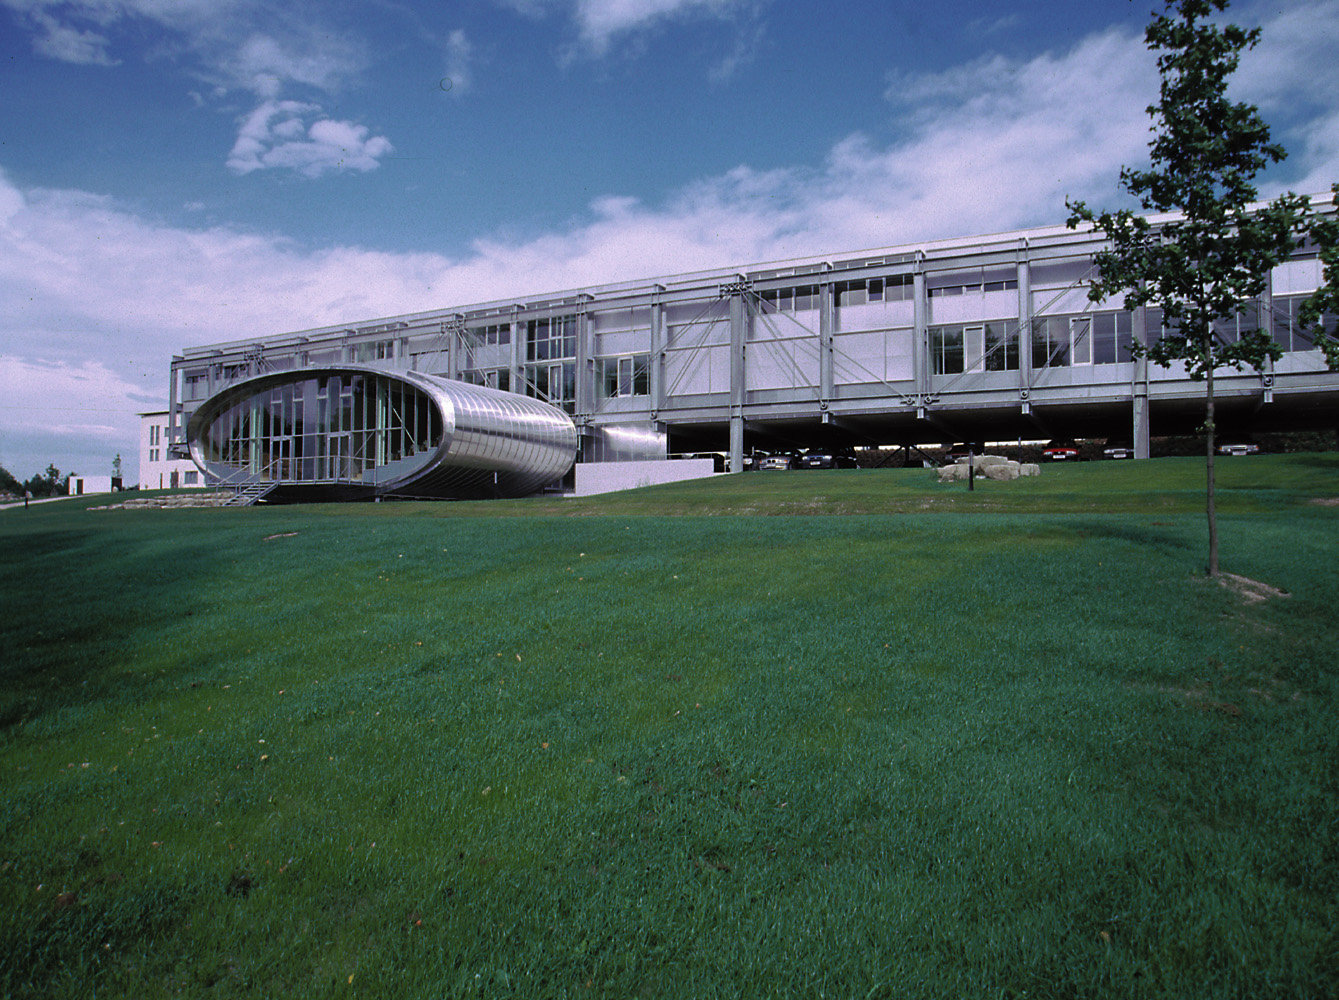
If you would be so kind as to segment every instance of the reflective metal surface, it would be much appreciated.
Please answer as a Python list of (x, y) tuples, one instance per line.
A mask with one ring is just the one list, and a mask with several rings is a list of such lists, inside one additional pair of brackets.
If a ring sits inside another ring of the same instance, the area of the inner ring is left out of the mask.
[(416, 372), (343, 364), (262, 375), (233, 384), (203, 403), (192, 416), (186, 431), (192, 459), (213, 479), (228, 483), (273, 482), (288, 499), (382, 496), (457, 498), (527, 495), (559, 479), (574, 464), (578, 435), (570, 417), (551, 405), (529, 397)]

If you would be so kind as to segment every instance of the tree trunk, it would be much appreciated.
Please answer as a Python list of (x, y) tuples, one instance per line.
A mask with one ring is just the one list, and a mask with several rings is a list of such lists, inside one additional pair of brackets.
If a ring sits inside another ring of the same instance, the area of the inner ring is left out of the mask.
[(1206, 509), (1208, 526), (1209, 554), (1208, 575), (1212, 578), (1219, 576), (1218, 555), (1218, 542), (1215, 500), (1215, 424), (1213, 359), (1211, 354), (1206, 376), (1206, 418), (1205, 425), (1207, 449), (1206, 453), (1207, 495)]

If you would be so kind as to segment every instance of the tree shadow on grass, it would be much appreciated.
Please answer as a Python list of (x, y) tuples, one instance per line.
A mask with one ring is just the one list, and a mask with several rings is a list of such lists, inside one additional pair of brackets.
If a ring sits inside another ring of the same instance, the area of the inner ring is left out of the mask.
[(184, 535), (165, 542), (162, 528), (148, 523), (127, 532), (57, 528), (9, 534), (0, 544), (0, 592), (5, 594), (6, 608), (0, 626), (0, 733), (32, 720), (53, 709), (76, 706), (93, 700), (137, 700), (155, 680), (116, 671), (127, 649), (154, 640), (175, 623), (208, 584), (217, 578), (217, 538), (193, 543)]
[(1181, 526), (1171, 522), (1152, 521), (1142, 524), (1109, 520), (1079, 522), (1074, 525), (1077, 533), (1084, 537), (1094, 537), (1131, 543), (1143, 547), (1169, 552), (1192, 551), (1196, 546)]

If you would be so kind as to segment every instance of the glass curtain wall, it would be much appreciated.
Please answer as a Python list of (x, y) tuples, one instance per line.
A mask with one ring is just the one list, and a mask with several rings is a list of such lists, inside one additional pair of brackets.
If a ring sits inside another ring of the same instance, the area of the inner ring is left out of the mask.
[(527, 325), (525, 384), (522, 388), (525, 394), (540, 398), (569, 413), (574, 412), (576, 395), (576, 347), (577, 319), (573, 316), (560, 316), (529, 321)]
[(332, 375), (283, 384), (243, 399), (222, 412), (207, 429), (202, 439), (206, 461), (222, 463), (269, 481), (292, 483), (305, 482), (360, 481), (372, 470), (437, 448), (444, 434), (439, 410), (423, 392), (396, 379), (370, 375)]

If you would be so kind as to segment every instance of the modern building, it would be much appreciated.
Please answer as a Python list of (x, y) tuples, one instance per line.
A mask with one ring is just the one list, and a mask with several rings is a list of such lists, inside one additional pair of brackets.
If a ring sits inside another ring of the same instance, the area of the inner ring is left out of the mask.
[(67, 488), (70, 496), (74, 496), (98, 493), (108, 493), (120, 487), (119, 481), (108, 475), (71, 475), (68, 479)]
[[(659, 462), (681, 453), (725, 452), (734, 471), (753, 449), (938, 444), (952, 441), (1094, 436), (1130, 438), (1137, 457), (1147, 457), (1150, 435), (1192, 431), (1202, 420), (1204, 389), (1178, 365), (1165, 369), (1131, 356), (1131, 344), (1158, 338), (1163, 318), (1152, 308), (1127, 309), (1120, 297), (1094, 304), (1086, 297), (1100, 236), (1055, 227), (714, 270), (500, 300), (188, 349), (173, 359), (164, 440), (216, 478), (278, 475), (285, 482), (348, 486), (352, 495), (424, 491), (400, 475), (418, 461), (417, 476), (448, 454), (433, 408), (467, 382), (491, 401), (528, 397), (569, 418), (578, 463)], [(1265, 294), (1216, 331), (1226, 341), (1262, 329), (1283, 349), (1283, 358), (1260, 371), (1223, 371), (1215, 378), (1220, 425), (1226, 429), (1332, 428), (1339, 424), (1339, 383), (1297, 318), (1301, 304), (1322, 278), (1315, 248), (1304, 247), (1271, 274)], [(515, 433), (497, 424), (470, 429), (471, 436)], [(349, 400), (346, 417), (331, 417), (336, 397)], [(497, 473), (499, 466), (467, 457), (466, 463)], [(225, 410), (235, 414), (227, 430), (216, 421)], [(402, 435), (402, 449), (386, 444), (387, 435)], [(253, 442), (240, 463), (242, 440)], [(231, 446), (232, 464), (218, 463)]]
[(205, 486), (205, 479), (200, 469), (190, 459), (170, 456), (169, 451), (171, 441), (169, 411), (161, 410), (140, 413), (140, 425), (138, 483), (140, 489), (197, 488)]

